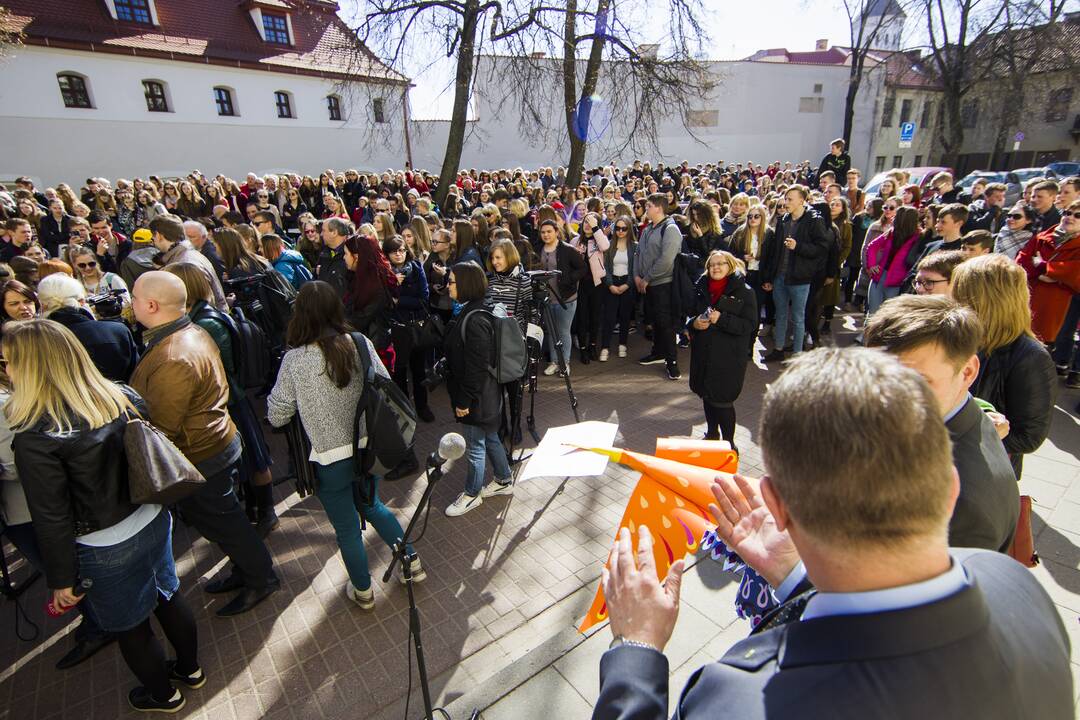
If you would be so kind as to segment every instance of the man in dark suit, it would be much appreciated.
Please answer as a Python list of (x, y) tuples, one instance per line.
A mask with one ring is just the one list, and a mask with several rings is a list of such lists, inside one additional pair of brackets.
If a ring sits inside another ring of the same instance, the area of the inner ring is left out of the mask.
[(1019, 493), (1015, 475), (995, 425), (967, 390), (978, 376), (979, 364), (977, 353), (982, 329), (974, 312), (943, 295), (905, 295), (887, 301), (865, 326), (864, 341), (866, 347), (880, 346), (926, 379), (935, 395), (952, 443), (953, 462), (959, 475), (960, 491), (949, 525), (949, 546), (979, 548), (1006, 552), (1012, 540), (1019, 512)]
[[(1073, 718), (1073, 699), (1067, 635), (1048, 595), (1026, 569), (1002, 553), (948, 549), (948, 521), (959, 491), (948, 435), (929, 384), (917, 373), (879, 350), (823, 348), (797, 356), (765, 395), (759, 434), (767, 476), (760, 481), (720, 475), (713, 487), (718, 535), (776, 588), (785, 603), (723, 657), (692, 674), (677, 703), (675, 718), (892, 718)], [(593, 717), (599, 720), (661, 718), (667, 714), (668, 662), (662, 651), (676, 622), (683, 561), (676, 562), (663, 584), (656, 579), (651, 531), (640, 526), (636, 563), (629, 529), (622, 530), (602, 579), (615, 642), (601, 660), (600, 694)]]

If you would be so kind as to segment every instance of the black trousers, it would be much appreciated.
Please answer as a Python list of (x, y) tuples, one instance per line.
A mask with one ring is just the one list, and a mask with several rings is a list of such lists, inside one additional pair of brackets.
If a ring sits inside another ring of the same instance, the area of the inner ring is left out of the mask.
[(673, 316), (672, 297), (672, 286), (670, 282), (659, 286), (648, 285), (645, 295), (645, 310), (647, 321), (652, 325), (653, 339), (652, 354), (660, 356), (671, 362), (677, 362), (677, 353), (674, 335), (675, 320)]
[(409, 391), (409, 378), (411, 374), (412, 384), (412, 395), (415, 408), (419, 410), (428, 407), (428, 391), (422, 384), (426, 374), (428, 363), (429, 351), (425, 349), (417, 349), (413, 348), (396, 357), (392, 377), (395, 382), (408, 397)]
[(270, 553), (245, 514), (234, 492), (234, 485), (239, 475), (239, 458), (223, 466), (219, 459), (234, 451), (231, 446), (226, 452), (195, 465), (208, 481), (198, 491), (178, 503), (183, 519), (209, 541), (218, 545), (233, 563), (235, 572), (240, 574), (248, 588), (263, 589), (275, 580)]
[(610, 293), (603, 284), (593, 285), (591, 270), (579, 284), (576, 313), (574, 321), (580, 349), (586, 349), (591, 345), (599, 344), (600, 336), (603, 297), (602, 293)]
[(603, 312), (601, 336), (602, 342), (601, 347), (609, 350), (611, 343), (611, 338), (616, 322), (619, 326), (619, 345), (626, 345), (628, 341), (628, 336), (636, 299), (632, 284), (632, 277), (613, 278), (613, 283), (616, 287), (627, 283), (632, 288), (619, 295), (613, 294), (607, 286), (602, 285), (601, 290), (603, 294)]
[(759, 327), (761, 323), (762, 312), (764, 312), (764, 323), (771, 325), (774, 323), (774, 316), (775, 310), (772, 299), (772, 294), (762, 289), (761, 275), (759, 270), (747, 271), (747, 283), (754, 291), (758, 309)]
[(707, 423), (707, 429), (706, 434), (709, 439), (717, 439), (717, 436), (727, 441), (734, 447), (734, 437), (736, 426), (736, 416), (735, 409), (733, 404), (721, 405), (715, 405), (703, 400), (703, 408)]

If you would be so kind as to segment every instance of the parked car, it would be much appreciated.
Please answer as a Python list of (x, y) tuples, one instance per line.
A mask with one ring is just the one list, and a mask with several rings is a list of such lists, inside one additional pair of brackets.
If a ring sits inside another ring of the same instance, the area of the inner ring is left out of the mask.
[[(910, 183), (918, 184), (925, 194), (931, 180), (938, 173), (944, 171), (952, 172), (952, 168), (936, 166), (920, 166), (900, 169), (909, 174)], [(882, 182), (892, 170), (875, 174), (864, 188), (868, 200), (876, 196)]]
[(1064, 161), (1051, 163), (1045, 167), (1048, 173), (1053, 173), (1053, 176), (1060, 179), (1072, 176), (1076, 176), (1080, 175), (1080, 162)]
[(955, 185), (965, 192), (970, 191), (976, 180), (983, 179), (988, 183), (1005, 182), (1006, 172), (984, 171), (979, 171), (973, 171), (957, 182)]

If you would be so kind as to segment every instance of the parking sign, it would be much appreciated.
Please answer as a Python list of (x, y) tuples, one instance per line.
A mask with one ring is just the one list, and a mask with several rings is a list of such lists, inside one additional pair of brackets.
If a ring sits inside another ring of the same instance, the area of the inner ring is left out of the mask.
[(900, 135), (899, 148), (910, 148), (912, 144), (913, 138), (915, 132), (916, 126), (914, 122), (905, 122), (900, 124)]

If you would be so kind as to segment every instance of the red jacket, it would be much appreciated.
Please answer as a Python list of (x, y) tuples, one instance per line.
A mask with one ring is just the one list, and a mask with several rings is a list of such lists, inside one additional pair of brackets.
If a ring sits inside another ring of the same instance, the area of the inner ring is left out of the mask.
[[(1016, 260), (1027, 272), (1031, 296), (1032, 328), (1038, 338), (1044, 342), (1053, 342), (1064, 321), (1068, 306), (1074, 294), (1080, 292), (1080, 236), (1076, 236), (1059, 247), (1054, 244), (1054, 226), (1034, 236), (1018, 254)], [(1051, 282), (1040, 280), (1039, 276), (1046, 276)]]

